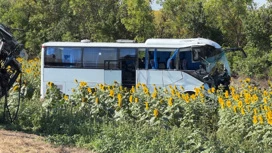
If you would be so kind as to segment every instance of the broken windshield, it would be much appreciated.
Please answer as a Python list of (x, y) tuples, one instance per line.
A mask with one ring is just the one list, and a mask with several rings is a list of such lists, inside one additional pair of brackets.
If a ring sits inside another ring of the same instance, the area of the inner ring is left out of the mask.
[(224, 51), (221, 49), (215, 48), (211, 46), (207, 45), (205, 46), (193, 46), (192, 49), (193, 61), (197, 61), (203, 63), (206, 67), (206, 71), (209, 73), (211, 73), (212, 69), (219, 63), (223, 64), (224, 66), (224, 70), (226, 69), (229, 75), (231, 74), (230, 67), (226, 56)]
[(222, 53), (212, 57), (210, 57), (202, 61), (202, 63), (206, 65), (206, 70), (209, 74), (210, 73), (215, 69), (217, 68), (216, 65), (223, 65), (225, 71), (225, 68), (230, 76), (231, 74), (231, 72), (229, 64), (226, 56), (224, 52), (222, 52)]

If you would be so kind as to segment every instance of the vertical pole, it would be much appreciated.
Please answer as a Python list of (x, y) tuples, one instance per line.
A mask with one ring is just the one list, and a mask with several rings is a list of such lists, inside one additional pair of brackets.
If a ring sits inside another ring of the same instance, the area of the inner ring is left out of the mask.
[(179, 54), (179, 49), (177, 49), (176, 60), (176, 64), (175, 69), (178, 70), (179, 70), (179, 66), (180, 64), (179, 65), (180, 61)]
[(155, 69), (158, 69), (158, 64), (157, 53), (157, 49), (155, 47), (154, 52), (154, 57)]
[(149, 57), (148, 50), (150, 49), (146, 48), (145, 53), (145, 69), (147, 70), (148, 69), (149, 61)]

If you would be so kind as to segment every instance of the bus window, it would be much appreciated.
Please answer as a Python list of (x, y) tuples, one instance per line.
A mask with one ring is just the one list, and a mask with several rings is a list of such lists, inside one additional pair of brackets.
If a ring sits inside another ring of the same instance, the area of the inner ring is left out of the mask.
[(195, 61), (195, 58), (193, 57), (195, 54), (193, 54), (194, 55), (192, 57), (192, 53), (191, 51), (182, 51), (182, 53), (181, 51), (179, 55), (180, 61), (180, 69), (183, 70), (196, 70), (200, 68), (201, 62), (199, 61)]
[(120, 48), (120, 59), (127, 57), (131, 57), (132, 59), (132, 57), (135, 58), (136, 54), (136, 49), (126, 48)]
[(45, 51), (45, 66), (48, 67), (81, 67), (82, 62), (81, 59), (82, 53), (81, 48), (62, 47), (47, 47)]
[(146, 63), (145, 56), (145, 49), (143, 49), (139, 48), (138, 51), (138, 68), (141, 69), (145, 69), (145, 61)]
[(135, 69), (136, 65), (136, 49), (126, 48), (120, 48), (120, 58), (118, 59), (122, 60), (122, 66), (129, 67), (132, 69)]
[(148, 66), (152, 69), (167, 69), (167, 61), (170, 57), (171, 51), (167, 51), (160, 49), (151, 49), (149, 50), (150, 66)]
[(166, 69), (167, 67), (167, 61), (170, 57), (171, 52), (161, 51), (160, 50), (157, 54), (158, 62), (158, 69)]
[(167, 69), (173, 69), (177, 70), (179, 68), (178, 65), (179, 61), (178, 57), (179, 53), (178, 55), (179, 49), (174, 49), (176, 50), (172, 50), (169, 55), (170, 55), (168, 59), (167, 60)]
[[(138, 52), (138, 58), (139, 69), (146, 69), (144, 68), (151, 69), (167, 69), (167, 64), (168, 60), (171, 56), (177, 50), (173, 49), (163, 49), (159, 48), (155, 49), (154, 48), (152, 49), (148, 49), (147, 55), (146, 52), (144, 49), (139, 49)], [(171, 62), (172, 62), (171, 65), (172, 67), (170, 68), (173, 68), (175, 64), (174, 64), (176, 61), (175, 57), (174, 57)], [(148, 66), (145, 65), (147, 64)]]
[[(111, 61), (117, 60), (117, 48), (84, 48), (83, 53), (83, 67), (87, 68), (100, 69), (104, 69), (104, 62), (108, 60), (113, 60)], [(110, 66), (112, 68), (117, 68), (117, 64), (116, 62), (112, 62)]]

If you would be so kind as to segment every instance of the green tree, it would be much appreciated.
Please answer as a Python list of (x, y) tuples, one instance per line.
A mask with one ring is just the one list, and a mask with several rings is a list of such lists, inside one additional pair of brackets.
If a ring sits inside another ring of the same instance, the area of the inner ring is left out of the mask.
[[(11, 1), (4, 0), (0, 0), (0, 9), (1, 7), (0, 11), (1, 17), (3, 15), (8, 11), (11, 6)], [(0, 22), (5, 22), (1, 19), (3, 18), (0, 18)]]
[(240, 1), (234, 0), (210, 0), (203, 4), (205, 5), (204, 6), (205, 10), (209, 17), (209, 23), (213, 23), (213, 27), (217, 27), (221, 30), (223, 34), (224, 44), (226, 46), (243, 46), (246, 44), (244, 31), (243, 28), (243, 19), (246, 18), (248, 6), (252, 6), (252, 0), (238, 0)]
[(72, 24), (73, 18), (70, 13), (68, 9), (68, 4), (64, 1), (56, 0), (44, 1), (22, 0), (15, 0), (10, 2), (10, 8), (1, 16), (1, 20), (5, 23), (12, 28), (17, 28), (22, 29), (22, 31), (18, 31), (14, 33), (15, 37), (20, 38), (25, 45), (25, 47), (30, 55), (37, 56), (40, 51), (40, 47), (42, 43), (49, 41), (59, 41), (63, 39), (70, 40), (74, 40), (75, 35), (69, 37), (69, 32), (73, 30), (70, 29), (76, 29), (76, 25)]
[(222, 39), (222, 35), (219, 29), (211, 24), (210, 25), (208, 18), (210, 17), (205, 12), (202, 1), (196, 0), (191, 1), (187, 0), (165, 0), (160, 2), (163, 6), (160, 20), (156, 19), (158, 25), (157, 26), (158, 36), (176, 38), (183, 38), (202, 37), (211, 39), (220, 43)]
[[(267, 77), (272, 75), (272, 38), (272, 6), (267, 6), (269, 7), (262, 7), (258, 9), (254, 10), (249, 10), (247, 19), (244, 21), (245, 27), (245, 32), (247, 40), (246, 50), (248, 55), (248, 59), (245, 61), (244, 66), (245, 64), (244, 69), (240, 69), (244, 74), (254, 76), (267, 78)], [(237, 61), (237, 66), (242, 66), (238, 63)]]
[(185, 38), (187, 34), (188, 30), (187, 32), (185, 25), (184, 27), (184, 16), (186, 9), (187, 1), (185, 0), (167, 0), (162, 3), (163, 4), (162, 13), (163, 21), (164, 21), (162, 26), (166, 37), (179, 38)]
[[(30, 26), (29, 21), (31, 14), (34, 14), (34, 10), (33, 7), (35, 4), (35, 2), (30, 0), (22, 1), (24, 0), (12, 0), (14, 1), (9, 1), (7, 5), (10, 6), (6, 10), (4, 6), (5, 11), (3, 13), (1, 17), (1, 22), (5, 24), (10, 28), (13, 29), (21, 29), (18, 31), (12, 31), (15, 38), (19, 39), (23, 44), (28, 44), (29, 41), (28, 40), (26, 37), (28, 30)], [(26, 46), (27, 50), (31, 53), (33, 50), (28, 47), (30, 46)], [(1, 9), (2, 11), (2, 7), (1, 5)]]
[(121, 8), (122, 10), (120, 14), (121, 20), (125, 27), (130, 33), (131, 31), (131, 36), (128, 37), (130, 38), (134, 38), (136, 41), (141, 42), (145, 41), (146, 39), (154, 36), (154, 27), (153, 20), (154, 18), (152, 10), (150, 5), (150, 1), (144, 0), (122, 0), (121, 3)]
[(266, 52), (270, 50), (271, 50), (271, 41), (270, 37), (272, 36), (272, 6), (268, 7), (262, 7), (256, 10), (254, 10), (248, 11), (248, 15), (247, 19), (244, 20), (245, 26), (245, 32), (248, 43), (249, 43), (261, 50)]
[(161, 38), (165, 37), (163, 38), (168, 37), (164, 34), (166, 34), (165, 29), (165, 24), (164, 24), (166, 21), (166, 19), (164, 15), (163, 15), (161, 10), (155, 10), (153, 11), (154, 15), (154, 25), (156, 30), (155, 31), (155, 37)]
[(184, 16), (185, 22), (185, 26), (187, 27), (188, 31), (189, 37), (201, 37), (208, 38), (215, 41), (219, 43), (222, 43), (222, 33), (219, 28), (213, 25), (212, 23), (213, 22), (208, 20), (209, 17), (207, 13), (205, 13), (205, 12), (202, 1), (194, 1), (194, 3), (189, 3), (187, 7), (186, 16)]
[(119, 38), (126, 34), (126, 30), (122, 24), (118, 15), (120, 4), (118, 1), (106, 0), (93, 0), (87, 1), (71, 0), (70, 3), (70, 7), (73, 12), (73, 13), (77, 18), (75, 22), (78, 26), (83, 39), (84, 38), (90, 39), (93, 41), (114, 41)]

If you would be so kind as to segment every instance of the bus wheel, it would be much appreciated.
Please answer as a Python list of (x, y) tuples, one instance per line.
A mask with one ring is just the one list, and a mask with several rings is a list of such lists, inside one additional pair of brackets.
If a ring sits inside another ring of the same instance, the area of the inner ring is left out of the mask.
[(187, 91), (183, 93), (185, 94), (192, 95), (196, 93), (193, 91)]

